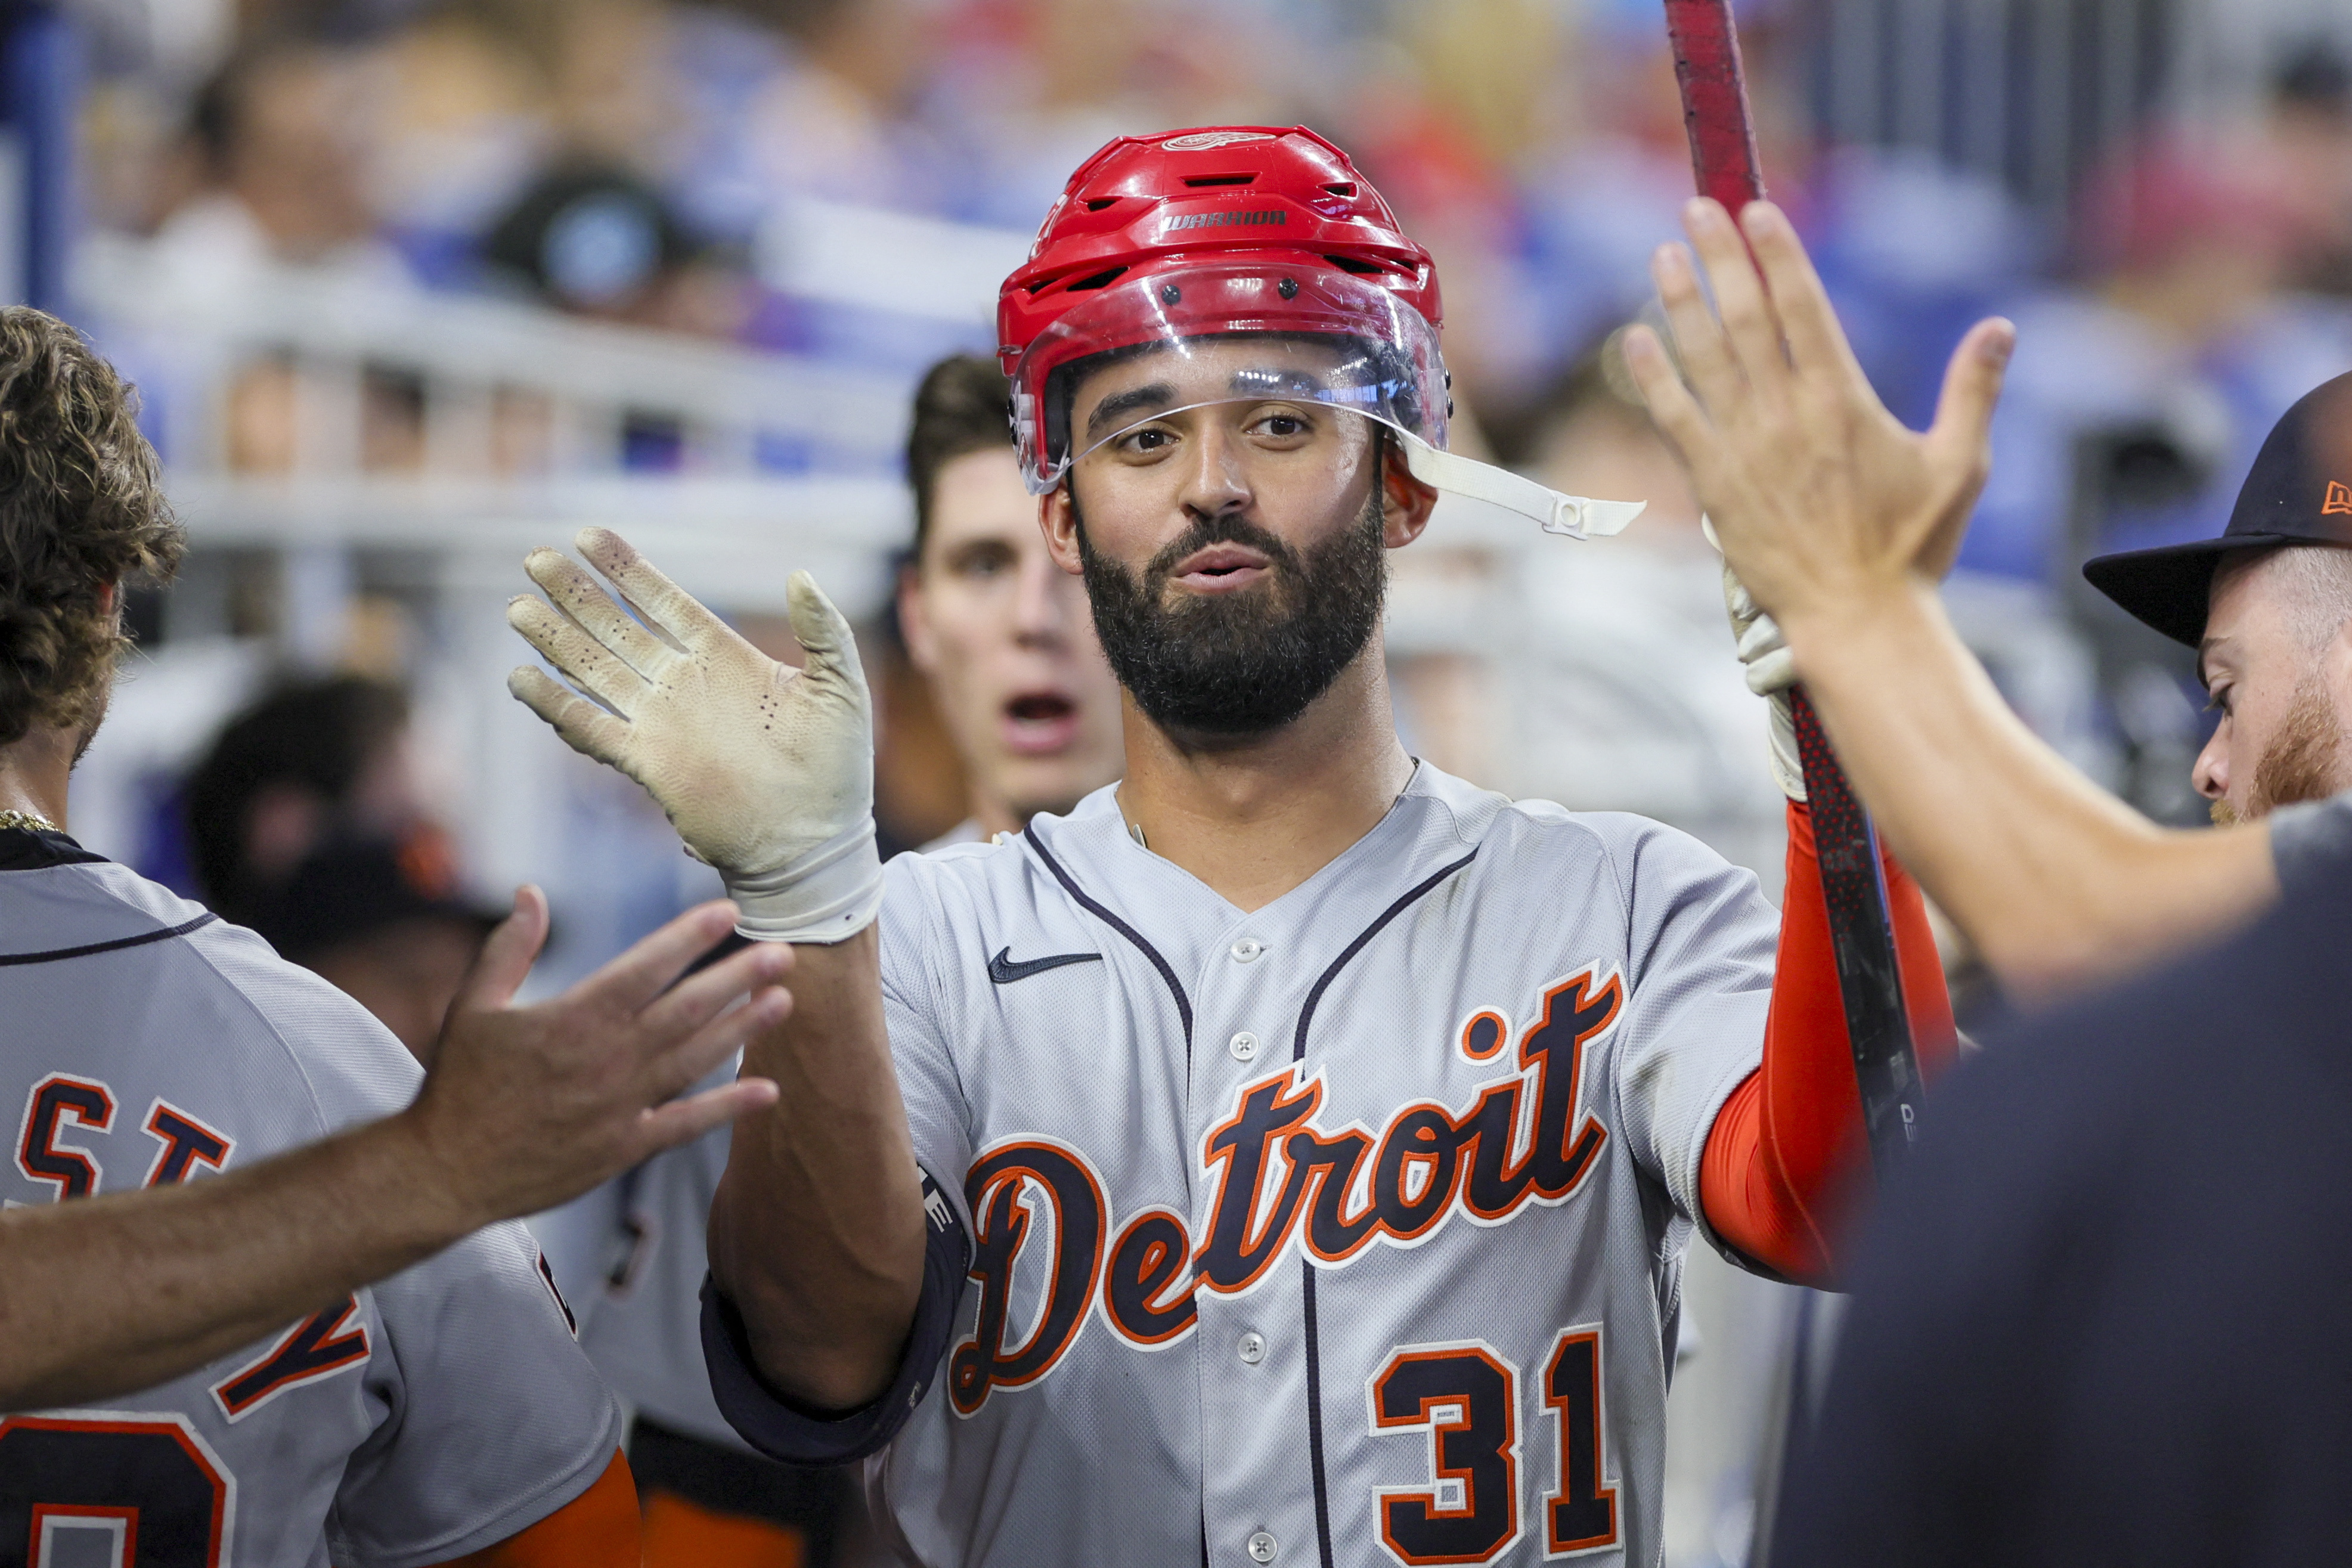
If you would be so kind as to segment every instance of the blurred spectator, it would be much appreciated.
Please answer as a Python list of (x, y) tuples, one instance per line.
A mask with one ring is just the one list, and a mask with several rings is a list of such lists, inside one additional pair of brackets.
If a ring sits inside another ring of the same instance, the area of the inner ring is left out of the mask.
[(319, 974), (365, 1007), (428, 1067), (447, 1010), (488, 933), (505, 912), (467, 900), (461, 891), (449, 840), (440, 830), (420, 824), (398, 840), (374, 837), (328, 842), (314, 852), (257, 907), (251, 925), (285, 958)]
[(2307, 250), (2297, 271), (2305, 286), (2341, 295), (2352, 294), (2352, 64), (2338, 43), (2315, 36), (2284, 51), (2272, 78), (2269, 107), (2261, 142), (2248, 152), (2272, 164), (2282, 196), (2294, 207), (2307, 237)]
[(540, 177), (490, 228), (481, 242), (481, 257), (493, 279), (550, 306), (583, 317), (729, 337), (740, 323), (740, 289), (726, 274), (703, 263), (703, 253), (654, 188), (623, 170), (583, 163), (555, 168)]
[(399, 254), (377, 237), (378, 216), (368, 200), (363, 116), (353, 113), (361, 76), (350, 50), (291, 38), (245, 45), (221, 67), (197, 95), (185, 135), (188, 193), (163, 219), (155, 237), (175, 266), (199, 275), (236, 274), (269, 262), (303, 264), (379, 285), (396, 286), (409, 281)]
[(186, 811), (194, 868), (204, 901), (226, 919), (251, 925), (263, 907), (284, 890), (300, 866), (330, 843), (353, 839), (396, 840), (426, 818), (409, 752), (409, 704), (399, 688), (354, 675), (284, 685), (228, 723), (186, 784)]
[(2084, 288), (2040, 289), (2011, 308), (2020, 334), (1993, 438), (1993, 470), (1959, 560), (1964, 567), (2046, 581), (2072, 577), (2077, 448), (2087, 436), (2144, 428), (2175, 452), (2187, 480), (2162, 504), (2095, 522), (2123, 544), (2168, 542), (2213, 534), (2262, 435), (2302, 392), (2352, 364), (2352, 319), (2341, 307), (2284, 292), (2302, 232), (2263, 168), (2177, 139), (2141, 145), (2101, 173), (2086, 189), (2077, 225)]

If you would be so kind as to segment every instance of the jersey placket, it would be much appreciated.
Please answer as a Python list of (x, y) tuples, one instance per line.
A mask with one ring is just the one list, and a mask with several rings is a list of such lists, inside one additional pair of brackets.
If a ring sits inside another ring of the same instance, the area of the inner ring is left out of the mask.
[[(1195, 1364), (1202, 1412), (1203, 1511), (1208, 1560), (1213, 1565), (1317, 1563), (1307, 1415), (1308, 1350), (1297, 1251), (1282, 1237), (1268, 1237), (1252, 1277), (1239, 1289), (1214, 1289), (1205, 1278), (1197, 1291)], [(1192, 1158), (1200, 1162), (1222, 1131), (1229, 1140), (1263, 1121), (1263, 1106), (1290, 1100), (1291, 1035), (1315, 963), (1288, 921), (1268, 909), (1233, 921), (1198, 970), (1191, 1136)], [(1272, 1207), (1285, 1169), (1279, 1136), (1233, 1148), (1226, 1161), (1195, 1165), (1196, 1268), (1206, 1262), (1225, 1186), (1247, 1186), (1258, 1198), (1240, 1236), (1242, 1258)], [(1233, 1268), (1220, 1262), (1221, 1282), (1231, 1287)], [(1258, 1178), (1243, 1182), (1244, 1166)]]

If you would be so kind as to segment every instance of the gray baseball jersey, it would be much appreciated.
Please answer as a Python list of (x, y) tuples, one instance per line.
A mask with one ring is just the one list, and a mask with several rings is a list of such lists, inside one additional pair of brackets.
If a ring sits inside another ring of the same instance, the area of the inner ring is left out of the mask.
[[(0, 1560), (47, 1563), (131, 1562), (149, 1563), (244, 1568), (407, 1567), (455, 1559), (514, 1535), (584, 1492), (610, 1464), (620, 1440), (619, 1410), (579, 1350), (537, 1251), (519, 1224), (480, 1231), (443, 1253), (185, 1377), (87, 1409), (15, 1415), (0, 1421)], [(5, 1189), (12, 1205), (192, 1179), (247, 1164), (408, 1104), (421, 1079), (415, 1061), (371, 1016), (318, 977), (277, 958), (262, 940), (58, 836), (0, 831), (0, 1093), (23, 1110)]]
[(904, 1420), (868, 1467), (869, 1491), (903, 1558), (929, 1564), (1092, 1563), (1343, 1565), (1659, 1560), (1664, 1407), (1684, 1249), (1699, 1215), (1701, 1150), (1722, 1101), (1759, 1065), (1778, 921), (1754, 880), (1687, 837), (1641, 818), (1507, 801), (1423, 766), (1381, 824), (1301, 887), (1249, 914), (1129, 839), (1108, 789), (1010, 842), (893, 861), (883, 914), (882, 974), (890, 1037), (939, 1236), (968, 1237), (961, 1292), (928, 1289), (908, 1369), (875, 1414), (826, 1424), (761, 1390), (743, 1356), (740, 1320), (714, 1290), (705, 1330), (719, 1403), (747, 1437), (781, 1457), (819, 1458), (828, 1432), (852, 1452)]

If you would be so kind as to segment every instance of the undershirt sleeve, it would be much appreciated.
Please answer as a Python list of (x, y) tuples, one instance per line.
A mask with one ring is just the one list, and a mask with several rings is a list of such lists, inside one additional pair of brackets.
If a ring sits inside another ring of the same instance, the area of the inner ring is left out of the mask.
[[(1824, 1285), (1833, 1274), (1836, 1243), (1846, 1234), (1848, 1215), (1869, 1173), (1864, 1127), (1809, 810), (1794, 802), (1789, 804), (1784, 904), (1761, 1067), (1735, 1090), (1711, 1128), (1702, 1161), (1701, 1193), (1706, 1219), (1717, 1238), (1759, 1271), (1803, 1284)], [(1882, 867), (1906, 1007), (1922, 1074), (1932, 1081), (1957, 1056), (1957, 1033), (1922, 894), (1900, 864), (1882, 847)]]
[(741, 1314), (710, 1278), (703, 1285), (700, 1331), (712, 1392), (721, 1413), (742, 1438), (765, 1456), (788, 1465), (818, 1468), (847, 1464), (878, 1451), (891, 1440), (923, 1400), (944, 1361), (959, 1297), (970, 1264), (970, 1248), (963, 1223), (930, 1175), (922, 1175), (927, 1242), (924, 1274), (916, 1316), (893, 1383), (871, 1403), (849, 1412), (827, 1412), (804, 1405), (771, 1388), (756, 1371)]

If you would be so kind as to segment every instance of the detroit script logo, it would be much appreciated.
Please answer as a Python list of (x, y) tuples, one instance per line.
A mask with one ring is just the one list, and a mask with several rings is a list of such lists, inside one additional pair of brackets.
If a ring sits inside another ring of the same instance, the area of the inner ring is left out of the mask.
[[(1031, 1385), (1052, 1371), (1097, 1311), (1112, 1333), (1139, 1351), (1179, 1343), (1196, 1324), (1200, 1289), (1237, 1297), (1252, 1289), (1278, 1259), (1301, 1247), (1321, 1267), (1341, 1268), (1373, 1246), (1413, 1247), (1458, 1213), (1472, 1225), (1501, 1226), (1529, 1205), (1560, 1205), (1580, 1191), (1609, 1134), (1581, 1103), (1584, 1049), (1614, 1024), (1622, 1001), (1620, 977), (1589, 968), (1546, 988), (1538, 1015), (1507, 1058), (1512, 1025), (1501, 1010), (1480, 1008), (1462, 1023), (1454, 1045), (1472, 1062), (1496, 1062), (1505, 1075), (1478, 1088), (1460, 1111), (1425, 1100), (1399, 1108), (1377, 1133), (1357, 1122), (1328, 1131), (1316, 1122), (1326, 1092), (1322, 1068), (1309, 1077), (1297, 1063), (1242, 1086), (1233, 1113), (1204, 1136), (1198, 1158), (1214, 1190), (1201, 1237), (1168, 1206), (1144, 1207), (1118, 1228), (1098, 1172), (1083, 1152), (1057, 1139), (1019, 1135), (986, 1148), (970, 1169), (964, 1187), (976, 1234), (971, 1276), (980, 1288), (977, 1324), (950, 1357), (949, 1400), (960, 1416), (977, 1415), (995, 1389)], [(1042, 1270), (1043, 1309), (1026, 1337), (1006, 1343), (1015, 1268)]]

